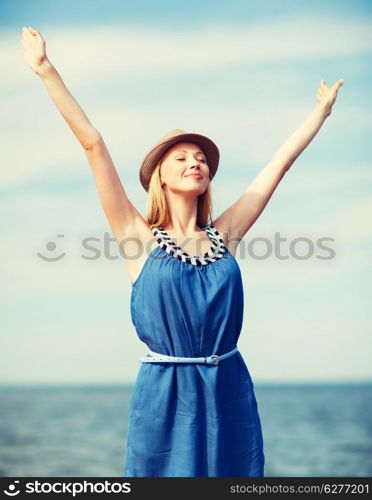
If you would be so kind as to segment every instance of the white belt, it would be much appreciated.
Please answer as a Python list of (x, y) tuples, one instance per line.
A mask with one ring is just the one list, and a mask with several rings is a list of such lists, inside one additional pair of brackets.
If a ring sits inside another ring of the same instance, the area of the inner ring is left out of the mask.
[(139, 359), (140, 362), (165, 362), (188, 363), (196, 363), (207, 364), (218, 365), (220, 361), (233, 355), (238, 351), (238, 347), (236, 347), (227, 353), (220, 355), (213, 354), (207, 357), (179, 357), (161, 354), (154, 352), (150, 350), (150, 354), (146, 356)]

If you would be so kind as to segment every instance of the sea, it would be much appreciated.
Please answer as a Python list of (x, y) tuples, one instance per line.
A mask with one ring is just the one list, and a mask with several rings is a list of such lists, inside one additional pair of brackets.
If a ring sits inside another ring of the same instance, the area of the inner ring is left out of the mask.
[[(132, 385), (109, 385), (105, 386), (81, 385), (35, 385), (31, 386), (0, 386), (0, 477), (123, 477), (130, 400), (133, 390)], [(361, 383), (273, 384), (255, 384), (254, 388), (264, 437), (265, 477), (372, 477), (372, 382)]]

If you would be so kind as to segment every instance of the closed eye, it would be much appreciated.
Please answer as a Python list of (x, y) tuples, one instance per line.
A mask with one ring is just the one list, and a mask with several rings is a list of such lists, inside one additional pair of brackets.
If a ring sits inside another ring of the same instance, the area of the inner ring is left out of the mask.
[[(180, 161), (184, 161), (186, 159), (184, 158), (179, 158), (176, 160)], [(201, 159), (199, 160), (198, 161), (204, 162), (202, 163), (206, 163), (206, 160), (202, 159)]]

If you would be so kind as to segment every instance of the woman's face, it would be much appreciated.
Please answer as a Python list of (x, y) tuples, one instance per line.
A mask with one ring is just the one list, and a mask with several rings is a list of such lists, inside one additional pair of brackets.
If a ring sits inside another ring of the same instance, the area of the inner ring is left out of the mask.
[(160, 172), (161, 182), (162, 186), (174, 191), (181, 192), (193, 193), (197, 195), (203, 194), (209, 183), (209, 168), (207, 164), (207, 160), (201, 148), (197, 144), (189, 142), (179, 142), (174, 145), (165, 153)]

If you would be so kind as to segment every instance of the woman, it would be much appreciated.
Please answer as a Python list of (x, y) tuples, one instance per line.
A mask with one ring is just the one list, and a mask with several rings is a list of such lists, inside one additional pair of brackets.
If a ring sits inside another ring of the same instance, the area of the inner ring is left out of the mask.
[[(339, 80), (329, 89), (322, 79), (317, 94), (317, 104), (304, 122), (279, 149), (237, 201), (211, 222), (210, 183), (218, 169), (219, 153), (217, 146), (205, 136), (176, 129), (162, 137), (145, 156), (140, 169), (140, 181), (148, 193), (148, 215), (144, 219), (127, 197), (101, 135), (91, 123), (67, 89), (46, 54), (45, 43), (40, 33), (30, 27), (22, 29), (23, 55), (29, 66), (41, 79), (60, 112), (83, 147), (92, 170), (103, 209), (119, 245), (125, 244), (125, 256), (132, 285), (131, 316), (139, 338), (149, 347), (150, 353), (140, 360), (141, 364), (131, 401), (127, 448), (124, 476), (243, 477), (264, 477), (263, 438), (252, 379), (237, 345), (243, 318), (243, 290), (240, 269), (234, 257), (238, 243), (260, 215), (285, 173), (313, 138), (329, 115), (343, 80)], [(129, 258), (137, 244), (147, 249), (134, 259)]]

